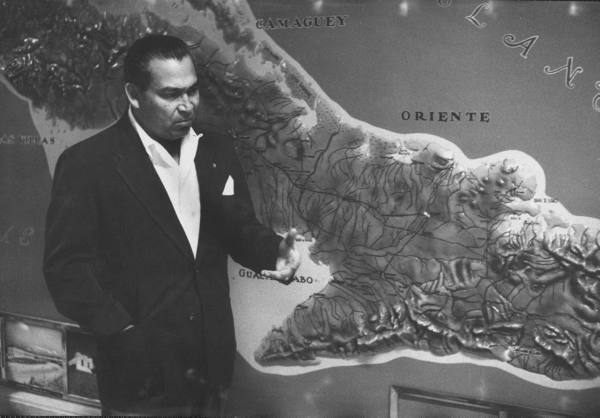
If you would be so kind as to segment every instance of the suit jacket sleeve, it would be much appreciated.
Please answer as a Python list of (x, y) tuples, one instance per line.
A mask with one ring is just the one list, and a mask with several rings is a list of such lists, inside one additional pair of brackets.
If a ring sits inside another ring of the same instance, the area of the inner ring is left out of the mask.
[(63, 314), (100, 337), (118, 332), (132, 321), (127, 311), (106, 291), (102, 288), (98, 275), (102, 268), (102, 259), (98, 253), (99, 216), (94, 193), (95, 185), (89, 173), (91, 169), (83, 158), (73, 155), (67, 150), (59, 158), (56, 168), (50, 205), (47, 213), (46, 226), (46, 241), (44, 255), (44, 272), (47, 284), (57, 309)]
[(257, 272), (266, 269), (271, 270), (275, 268), (276, 260), (279, 255), (279, 245), (282, 239), (269, 228), (263, 225), (257, 220), (252, 201), (248, 188), (246, 178), (233, 146), (231, 151), (232, 159), (231, 171), (235, 186), (235, 206), (228, 217), (231, 230), (229, 241), (229, 253), (236, 262)]

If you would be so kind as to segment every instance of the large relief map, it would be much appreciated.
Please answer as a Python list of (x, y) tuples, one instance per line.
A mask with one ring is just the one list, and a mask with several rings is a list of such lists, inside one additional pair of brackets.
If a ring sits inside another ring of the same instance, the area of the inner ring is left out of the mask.
[[(350, 25), (353, 16), (319, 14), (319, 2), (314, 2), (312, 15), (257, 19), (246, 1), (143, 1), (121, 2), (72, 0), (68, 1), (2, 1), (0, 17), (0, 67), (4, 86), (14, 95), (26, 101), (51, 173), (62, 150), (113, 122), (126, 108), (120, 80), (123, 55), (131, 41), (147, 33), (170, 33), (188, 41), (196, 58), (202, 97), (201, 123), (231, 134), (248, 178), (258, 218), (279, 233), (295, 227), (301, 235), (296, 243), (303, 253), (303, 263), (294, 282), (285, 287), (230, 262), (231, 290), (239, 352), (251, 365), (262, 372), (290, 375), (331, 367), (381, 363), (403, 356), (439, 362), (466, 362), (497, 367), (539, 384), (570, 389), (595, 387), (600, 384), (600, 222), (595, 218), (574, 215), (558, 200), (546, 194), (546, 175), (534, 155), (508, 150), (489, 132), (497, 151), (482, 158), (467, 158), (468, 152), (441, 135), (388, 130), (354, 117), (327, 95), (307, 70), (271, 38), (270, 31), (317, 29), (331, 31)], [(491, 116), (484, 112), (404, 112), (397, 118), (486, 123)], [(526, 57), (540, 38), (512, 35), (499, 46)], [(470, 5), (464, 24), (480, 31), (492, 2)], [(572, 60), (543, 69), (548, 77), (565, 73), (567, 87), (580, 72)], [(588, 108), (597, 118), (600, 101), (595, 98)], [(452, 8), (452, 1), (442, 1), (431, 7)], [(4, 146), (21, 139), (3, 136)], [(402, 17), (403, 1), (393, 9)], [(367, 84), (347, 87), (354, 89), (369, 88)], [(331, 68), (342, 73), (353, 68)]]

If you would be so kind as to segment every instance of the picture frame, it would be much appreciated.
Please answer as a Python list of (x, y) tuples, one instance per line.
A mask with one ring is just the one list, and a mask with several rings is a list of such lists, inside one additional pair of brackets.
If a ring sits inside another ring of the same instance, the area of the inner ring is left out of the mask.
[(3, 380), (19, 387), (60, 395), (64, 394), (67, 388), (66, 363), (66, 348), (64, 334), (64, 326), (60, 323), (10, 314), (3, 317), (3, 336), (2, 340), (3, 352)]
[(576, 415), (568, 415), (548, 410), (533, 409), (518, 405), (504, 404), (486, 400), (460, 396), (449, 393), (429, 391), (411, 387), (394, 385), (390, 387), (390, 403), (389, 414), (390, 418), (396, 418), (406, 416), (424, 416), (447, 417), (459, 416), (464, 418), (469, 417), (486, 417), (509, 418), (526, 416), (531, 417), (561, 418)]

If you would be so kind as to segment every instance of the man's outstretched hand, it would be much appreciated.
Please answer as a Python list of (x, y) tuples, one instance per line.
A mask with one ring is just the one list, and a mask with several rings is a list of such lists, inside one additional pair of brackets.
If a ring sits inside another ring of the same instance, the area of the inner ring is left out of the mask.
[(263, 270), (260, 274), (271, 279), (279, 281), (284, 284), (289, 284), (294, 280), (294, 276), (300, 264), (300, 255), (295, 246), (295, 240), (298, 233), (293, 227), (286, 235), (279, 245), (279, 257), (277, 258), (275, 270)]

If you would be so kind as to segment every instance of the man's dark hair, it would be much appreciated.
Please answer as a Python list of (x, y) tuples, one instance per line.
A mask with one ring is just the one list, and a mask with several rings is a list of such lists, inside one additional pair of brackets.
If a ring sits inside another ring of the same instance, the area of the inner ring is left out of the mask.
[(136, 40), (130, 47), (124, 59), (124, 81), (132, 83), (142, 90), (146, 90), (150, 83), (150, 73), (148, 69), (149, 62), (154, 58), (165, 59), (174, 59), (181, 60), (188, 55), (193, 60), (191, 52), (186, 43), (179, 38), (173, 36), (152, 34)]

